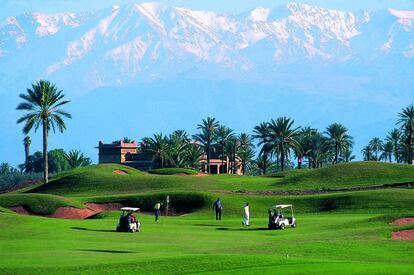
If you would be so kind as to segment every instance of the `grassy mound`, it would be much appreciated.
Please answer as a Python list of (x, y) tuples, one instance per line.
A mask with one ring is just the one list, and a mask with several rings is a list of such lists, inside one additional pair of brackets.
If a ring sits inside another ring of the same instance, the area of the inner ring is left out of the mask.
[(317, 169), (308, 169), (289, 171), (277, 175), (282, 177), (280, 183), (286, 185), (291, 184), (306, 187), (315, 188), (319, 188), (338, 186), (336, 187), (347, 186), (358, 186), (384, 184), (392, 184), (414, 182), (414, 165), (394, 164), (379, 162), (354, 162), (350, 163), (346, 163), (333, 165)]
[[(116, 182), (122, 180), (126, 178), (130, 178), (138, 175), (143, 175), (142, 171), (127, 166), (116, 164), (101, 164), (99, 165), (93, 165), (91, 166), (78, 168), (61, 173), (53, 177), (48, 184), (41, 185), (35, 188), (30, 190), (29, 192), (41, 193), (50, 189), (55, 189), (59, 184), (59, 188), (70, 189), (82, 189), (83, 184), (90, 185), (99, 184), (103, 182), (107, 183), (111, 183)], [(126, 174), (120, 174), (113, 171), (121, 171)]]
[(157, 169), (150, 170), (147, 172), (151, 174), (164, 175), (174, 175), (181, 174), (190, 175), (194, 175), (198, 173), (199, 171), (189, 168), (161, 168)]
[(16, 193), (10, 194), (0, 195), (0, 206), (5, 208), (9, 207), (18, 206), (22, 206), (30, 212), (39, 215), (48, 215), (52, 214), (60, 207), (69, 206), (77, 208), (85, 208), (82, 204), (74, 200), (58, 196), (53, 195), (39, 194), (21, 194)]
[[(318, 190), (368, 186), (385, 184), (390, 185), (410, 182), (414, 182), (414, 167), (409, 165), (380, 163), (381, 162), (355, 162), (351, 163), (333, 165), (318, 169), (310, 170), (305, 169), (288, 171), (280, 177), (257, 177), (226, 175), (214, 175), (207, 177), (192, 177), (168, 175), (147, 174), (129, 167), (114, 164), (96, 165), (72, 170), (61, 174), (53, 178), (49, 184), (39, 186), (25, 192), (45, 193), (66, 196), (82, 196), (86, 197), (107, 195), (164, 192), (222, 192), (267, 191)], [(119, 170), (125, 171), (126, 174), (117, 174), (112, 171)]]

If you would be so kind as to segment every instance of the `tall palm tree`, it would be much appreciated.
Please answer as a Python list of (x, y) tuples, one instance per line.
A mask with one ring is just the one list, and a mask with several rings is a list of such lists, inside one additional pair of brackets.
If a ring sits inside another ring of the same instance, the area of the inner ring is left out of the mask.
[(60, 108), (62, 106), (70, 102), (69, 100), (64, 100), (65, 96), (61, 90), (58, 90), (56, 86), (48, 81), (40, 80), (36, 84), (32, 84), (32, 87), (27, 89), (27, 93), (18, 95), (24, 100), (17, 106), (17, 110), (21, 110), (27, 113), (17, 120), (17, 124), (24, 122), (23, 133), (27, 135), (34, 126), (35, 133), (41, 124), (42, 125), (43, 131), (43, 150), (44, 172), (44, 183), (48, 183), (48, 134), (51, 128), (55, 132), (56, 126), (61, 133), (67, 128), (62, 117), (71, 118), (71, 115)]
[(390, 141), (388, 141), (384, 143), (382, 147), (382, 153), (380, 157), (381, 160), (387, 161), (388, 160), (391, 164), (392, 160), (393, 148), (394, 146), (392, 142)]
[(374, 153), (375, 160), (379, 160), (378, 153), (382, 150), (383, 144), (382, 140), (380, 138), (376, 137), (372, 139), (371, 140), (369, 143), (369, 147), (370, 145), (371, 149)]
[(346, 127), (339, 123), (333, 123), (326, 128), (325, 134), (327, 134), (330, 141), (333, 147), (335, 154), (334, 160), (333, 163), (338, 163), (339, 157), (341, 152), (347, 147), (353, 146), (352, 145), (352, 137), (347, 134), (348, 129)]
[(12, 168), (9, 163), (4, 162), (0, 164), (0, 175), (5, 175), (11, 173), (12, 169)]
[[(216, 129), (216, 132), (217, 142), (220, 146), (221, 156), (221, 169), (220, 173), (226, 173), (225, 169), (224, 168), (224, 160), (226, 152), (226, 149), (231, 139), (234, 137), (233, 130), (225, 126), (221, 125)], [(229, 167), (229, 163), (227, 163), (228, 168)]]
[(414, 116), (414, 105), (412, 104), (403, 109), (401, 113), (398, 114), (399, 118), (397, 124), (401, 125), (402, 130), (406, 132), (407, 136), (408, 158), (408, 163), (411, 164), (413, 163), (413, 148)]
[(29, 136), (25, 136), (25, 139), (24, 137), (23, 141), (25, 152), (25, 171), (26, 173), (30, 172), (29, 165), (30, 148), (31, 142), (32, 142), (30, 137)]
[(185, 151), (185, 161), (186, 167), (191, 167), (195, 169), (198, 169), (199, 167), (201, 157), (203, 153), (202, 149), (196, 144), (190, 143), (192, 144), (188, 144)]
[(71, 169), (75, 168), (85, 166), (87, 166), (91, 164), (91, 160), (87, 157), (85, 157), (83, 153), (77, 150), (72, 150), (64, 154), (64, 157), (68, 163)]
[(201, 132), (200, 133), (195, 135), (194, 138), (198, 141), (200, 142), (204, 149), (207, 157), (207, 172), (210, 173), (210, 161), (211, 149), (212, 145), (215, 140), (215, 134), (216, 130), (219, 125), (219, 122), (214, 118), (207, 117), (206, 119), (203, 119), (201, 124), (197, 125), (197, 130), (198, 128)]
[(309, 144), (308, 153), (310, 165), (311, 168), (317, 168), (321, 167), (324, 163), (330, 162), (332, 158), (330, 147), (329, 139), (326, 137), (321, 133), (316, 130), (312, 131), (309, 137)]
[(270, 156), (271, 154), (272, 148), (271, 144), (269, 140), (269, 130), (268, 123), (264, 122), (263, 122), (256, 126), (255, 126), (253, 131), (254, 133), (253, 138), (258, 140), (258, 146), (262, 146), (259, 152), (259, 158), (258, 159), (261, 166), (263, 176), (267, 173), (267, 169), (271, 164), (271, 160)]
[(296, 148), (301, 148), (298, 139), (299, 131), (300, 127), (293, 127), (294, 121), (286, 117), (280, 117), (275, 120), (273, 119), (268, 123), (269, 131), (269, 140), (272, 145), (272, 149), (276, 154), (280, 156), (281, 169), (283, 172), (285, 165), (285, 160), (290, 154), (290, 150)]
[(154, 163), (156, 163), (157, 167), (160, 168), (165, 167), (169, 160), (170, 160), (170, 156), (169, 151), (170, 153), (168, 138), (161, 133), (157, 134), (153, 134), (155, 135), (153, 137), (146, 140), (148, 146), (147, 149), (152, 155), (152, 159)]
[(186, 148), (189, 144), (189, 140), (187, 132), (184, 130), (176, 130), (170, 135), (169, 139), (170, 161), (172, 166), (175, 167), (184, 167), (185, 165), (185, 152)]
[(368, 145), (364, 147), (361, 151), (361, 152), (363, 155), (363, 157), (365, 161), (369, 161), (372, 160), (372, 149), (370, 145)]
[[(241, 133), (238, 137), (237, 139), (239, 143), (237, 147), (236, 146), (237, 150), (235, 153), (241, 158), (242, 169), (242, 173), (244, 174), (246, 170), (246, 166), (250, 164), (251, 161), (254, 156), (254, 150), (253, 152), (254, 145), (252, 141), (253, 139), (249, 134), (245, 133)], [(236, 164), (234, 164), (235, 168)]]
[(253, 160), (255, 153), (253, 149), (249, 147), (240, 151), (238, 154), (240, 156), (241, 160), (242, 170), (242, 174), (245, 175), (253, 161)]
[(398, 153), (398, 147), (401, 137), (401, 133), (400, 129), (395, 128), (389, 132), (386, 138), (386, 140), (392, 143), (393, 144), (393, 148), (394, 160), (397, 162), (399, 162)]

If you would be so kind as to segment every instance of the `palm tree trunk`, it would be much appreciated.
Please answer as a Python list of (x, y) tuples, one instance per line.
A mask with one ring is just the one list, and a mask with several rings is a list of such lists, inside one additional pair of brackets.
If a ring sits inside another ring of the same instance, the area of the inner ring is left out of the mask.
[(337, 142), (335, 145), (335, 163), (338, 163), (339, 147), (338, 143)]
[(280, 159), (281, 163), (281, 171), (284, 171), (284, 158), (285, 158), (283, 150), (281, 150), (281, 155)]
[(398, 145), (396, 141), (394, 144), (393, 152), (394, 150), (394, 156), (395, 162), (399, 163), (397, 162), (399, 162), (398, 157), (397, 147)]
[(221, 153), (221, 166), (220, 173), (223, 174), (224, 172), (224, 144), (222, 144)]
[(26, 173), (30, 172), (28, 170), (28, 161), (30, 153), (30, 147), (29, 147), (30, 145), (29, 144), (25, 144), (25, 171)]
[(43, 119), (43, 150), (44, 168), (44, 183), (48, 183), (48, 127), (47, 129), (48, 122), (47, 118), (45, 119)]
[(263, 156), (264, 163), (262, 164), (264, 164), (263, 167), (263, 175), (266, 175), (267, 165), (267, 154), (266, 152)]
[(207, 145), (206, 148), (207, 146), (206, 150), (207, 148), (207, 173), (210, 174), (210, 145), (209, 143), (205, 144)]
[(409, 145), (408, 143), (409, 147), (409, 163), (410, 165), (413, 164), (413, 151), (412, 144), (413, 146), (412, 138), (413, 130), (411, 126), (409, 128)]

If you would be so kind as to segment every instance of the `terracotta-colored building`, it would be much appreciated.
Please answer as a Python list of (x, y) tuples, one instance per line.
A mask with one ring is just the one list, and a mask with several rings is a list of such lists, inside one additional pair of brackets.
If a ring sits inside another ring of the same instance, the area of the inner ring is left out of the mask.
[(148, 158), (144, 154), (140, 153), (140, 147), (138, 143), (134, 141), (130, 143), (125, 142), (121, 141), (115, 141), (111, 143), (106, 144), (100, 141), (98, 146), (99, 154), (99, 163), (114, 163), (126, 165), (142, 170), (148, 170), (153, 168), (152, 160)]
[[(134, 141), (129, 143), (121, 141), (115, 141), (111, 143), (104, 143), (100, 140), (98, 147), (96, 147), (99, 151), (99, 163), (116, 163), (130, 166), (143, 171), (153, 169), (153, 164), (151, 156), (143, 150), (141, 150), (141, 145)], [(212, 152), (210, 162), (210, 174), (232, 174), (234, 163), (228, 156), (225, 156), (223, 166), (220, 156), (217, 152)], [(207, 162), (207, 157), (205, 153), (200, 159), (200, 171), (207, 173), (208, 169)], [(235, 169), (235, 174), (240, 175), (242, 174), (242, 168), (241, 159), (236, 156)]]
[[(222, 166), (222, 159), (218, 156), (213, 154), (211, 157), (210, 162), (210, 173), (213, 174), (232, 174), (234, 162), (227, 156), (225, 156), (223, 164)], [(200, 161), (201, 171), (207, 173), (208, 169), (207, 160), (207, 155), (205, 154), (201, 157)], [(242, 165), (241, 160), (240, 158), (236, 156), (235, 169), (235, 174), (240, 175), (242, 175)]]

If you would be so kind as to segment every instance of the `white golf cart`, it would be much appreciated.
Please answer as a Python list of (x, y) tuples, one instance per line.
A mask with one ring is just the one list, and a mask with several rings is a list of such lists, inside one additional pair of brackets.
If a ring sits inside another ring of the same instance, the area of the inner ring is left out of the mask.
[[(291, 205), (276, 205), (268, 209), (269, 219), (268, 228), (271, 229), (283, 229), (287, 226), (296, 227), (296, 220), (294, 217), (293, 210), (293, 206)], [(292, 217), (285, 217), (283, 213), (283, 210), (287, 208), (290, 208), (291, 216)]]
[[(120, 209), (122, 211), (120, 217), (119, 223), (116, 228), (117, 233), (118, 232), (140, 232), (141, 226), (140, 222), (137, 217), (139, 212), (140, 208), (126, 207), (124, 207)], [(138, 214), (135, 216), (134, 212)]]

